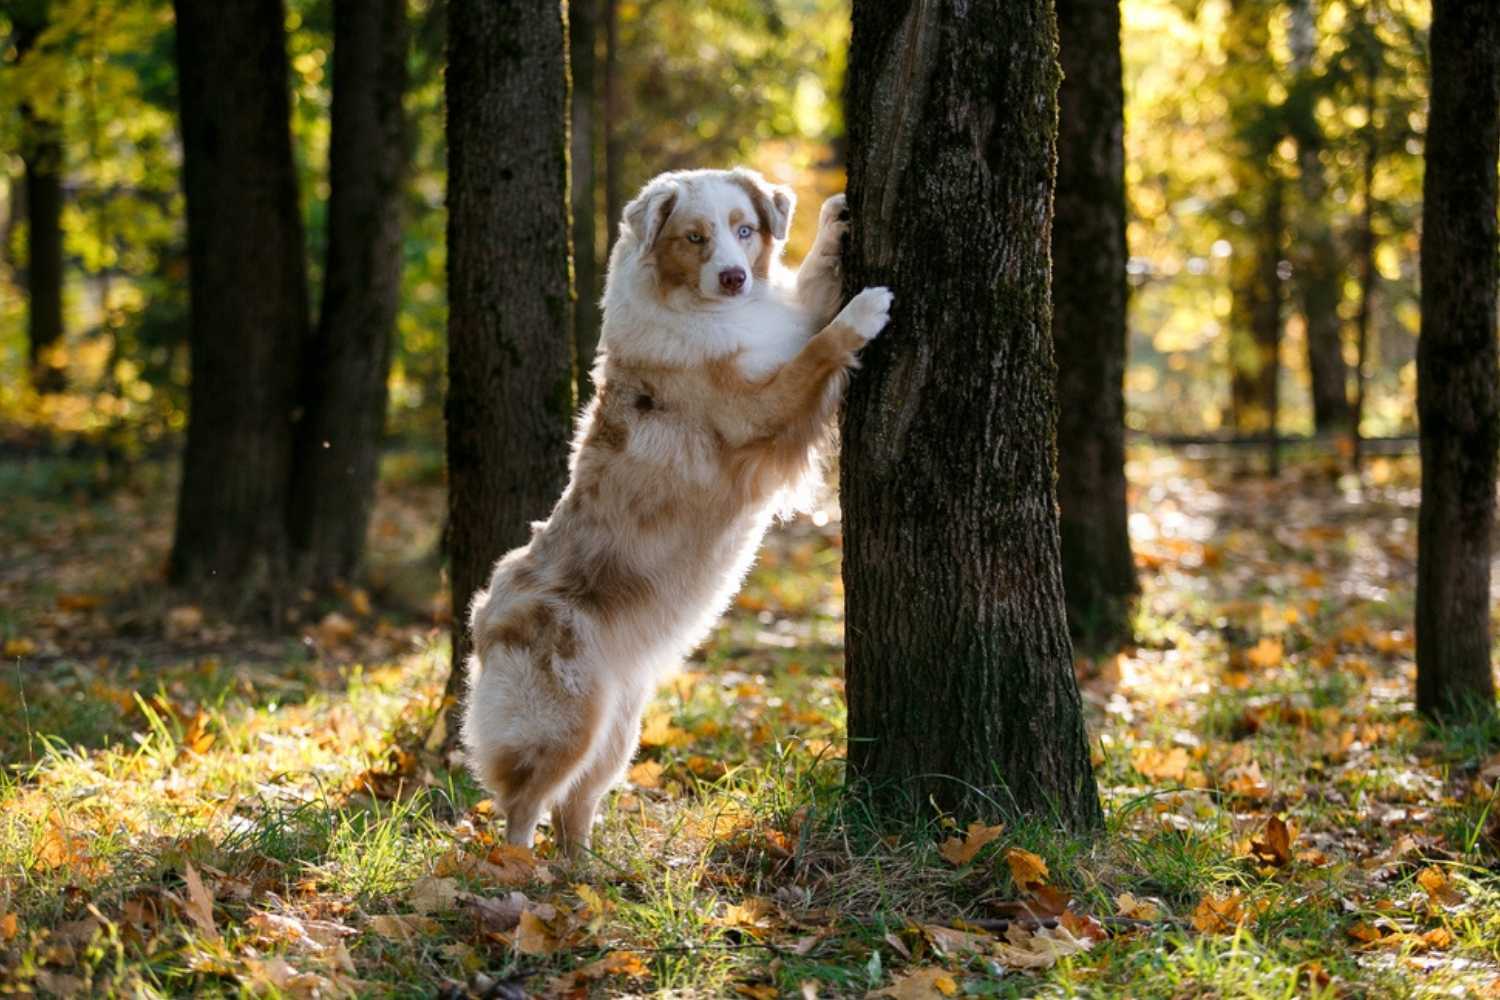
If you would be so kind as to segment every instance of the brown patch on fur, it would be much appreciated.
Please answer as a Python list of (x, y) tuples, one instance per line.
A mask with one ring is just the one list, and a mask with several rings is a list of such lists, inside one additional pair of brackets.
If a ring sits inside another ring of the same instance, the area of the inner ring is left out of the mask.
[(567, 554), (560, 569), (560, 581), (556, 591), (559, 596), (604, 622), (616, 622), (655, 597), (655, 588), (649, 579), (629, 566), (615, 553), (608, 551), (587, 552), (575, 549)]
[(559, 617), (550, 605), (539, 601), (516, 609), (499, 622), (483, 630), (476, 643), (481, 655), (494, 646), (498, 645), (514, 651), (528, 654), (537, 670), (549, 675), (555, 660), (570, 660), (576, 656), (578, 641), (572, 623)]
[(655, 409), (656, 404), (653, 396), (644, 392), (637, 395), (633, 404), (635, 410), (641, 413), (647, 413)]
[[(686, 217), (681, 220), (671, 220), (670, 229), (664, 229), (651, 251), (657, 270), (660, 288), (665, 293), (677, 288), (698, 289), (701, 266), (712, 257), (714, 241), (711, 224), (700, 217)], [(689, 233), (703, 236), (702, 243), (693, 243), (688, 239)]]
[(619, 452), (624, 450), (628, 443), (629, 427), (601, 409), (589, 436), (589, 442), (610, 451)]
[(579, 695), (564, 695), (565, 700), (574, 701), (580, 710), (576, 724), (565, 731), (558, 732), (545, 744), (528, 747), (499, 749), (482, 763), (482, 771), (487, 785), (501, 801), (507, 812), (520, 805), (540, 806), (557, 791), (559, 786), (580, 763), (589, 750), (592, 738), (600, 730), (604, 706), (598, 687)]
[(504, 800), (508, 801), (514, 798), (517, 791), (531, 782), (536, 770), (532, 752), (525, 750), (511, 750), (507, 749), (495, 753), (485, 762), (484, 771), (487, 786)]
[(646, 509), (638, 510), (636, 517), (638, 527), (644, 533), (652, 533), (662, 530), (680, 518), (679, 505), (672, 499), (668, 498), (656, 505)]

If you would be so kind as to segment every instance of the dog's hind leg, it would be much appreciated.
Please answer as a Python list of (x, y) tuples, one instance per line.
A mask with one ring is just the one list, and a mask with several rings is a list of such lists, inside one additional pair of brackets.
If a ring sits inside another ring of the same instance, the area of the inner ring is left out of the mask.
[(641, 713), (650, 690), (625, 692), (608, 722), (608, 731), (602, 734), (600, 743), (591, 756), (581, 775), (554, 810), (554, 823), (559, 845), (568, 855), (576, 857), (590, 846), (592, 827), (599, 802), (610, 787), (622, 777), (639, 743)]

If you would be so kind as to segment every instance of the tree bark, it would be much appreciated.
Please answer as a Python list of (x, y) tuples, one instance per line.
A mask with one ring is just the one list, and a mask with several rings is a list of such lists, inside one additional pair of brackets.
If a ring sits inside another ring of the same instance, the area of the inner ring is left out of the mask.
[(572, 191), (574, 272), (577, 295), (574, 319), (578, 393), (581, 401), (591, 394), (589, 375), (600, 335), (601, 314), (599, 305), (602, 293), (597, 245), (598, 216), (596, 210), (596, 150), (598, 143), (598, 105), (596, 34), (600, 11), (600, 0), (572, 0), (569, 6), (570, 58), (572, 73)]
[(240, 602), (274, 593), (287, 565), (286, 513), (297, 373), (309, 322), (304, 247), (290, 135), (288, 77), (284, 32), (285, 11), (281, 0), (223, 0), (214, 4), (177, 0), (175, 10), (190, 262), (191, 401), (170, 577), (175, 584), (209, 584)]
[(1053, 250), (1053, 333), (1058, 369), (1058, 483), (1062, 563), (1069, 622), (1074, 637), (1094, 645), (1113, 645), (1130, 637), (1129, 603), (1137, 588), (1129, 539), (1125, 471), (1124, 379), (1127, 345), (1127, 302), (1122, 73), (1119, 0), (1059, 0), (1056, 5), (1063, 81), (1059, 89), (1059, 126)]
[[(61, 343), (64, 332), (62, 300), (63, 250), (61, 219), (64, 200), (62, 185), (64, 155), (59, 124), (40, 115), (29, 101), (20, 102), (21, 140), (27, 226), (25, 282), (28, 299), (28, 348), (32, 383), (39, 393), (59, 392), (64, 386), (64, 374), (51, 353)], [(26, 0), (12, 5), (13, 35), (19, 61), (25, 59), (47, 26), (48, 4), (43, 0)]]
[(405, 0), (335, 0), (327, 259), (320, 319), (310, 343), (302, 379), (302, 417), (298, 426), (288, 515), (298, 579), (316, 586), (353, 578), (361, 566), (375, 493), (394, 325), (399, 304), (402, 257), (400, 216), (407, 143), (402, 105), (406, 85), (407, 17)]
[(567, 26), (559, 4), (542, 0), (495, 4), (486, 0), (449, 0), (449, 60), (446, 81), (448, 127), (449, 381), (446, 408), (454, 659), (447, 692), (455, 705), (461, 698), (467, 653), (466, 610), (475, 592), (486, 584), (494, 563), (507, 550), (528, 541), (530, 521), (545, 517), (565, 485), (571, 420), (574, 404), (569, 230)]
[(622, 114), (619, 66), (619, 0), (603, 0), (605, 7), (605, 26), (606, 34), (603, 97), (604, 120), (602, 124), (605, 150), (606, 250), (612, 249), (617, 236), (624, 205), (623, 174), (624, 158), (618, 118)]
[(1304, 318), (1315, 430), (1342, 435), (1350, 433), (1351, 418), (1348, 385), (1348, 366), (1343, 356), (1342, 327), (1338, 312), (1342, 295), (1343, 265), (1328, 217), (1327, 181), (1321, 157), (1325, 141), (1315, 113), (1316, 104), (1312, 87), (1312, 61), (1317, 49), (1316, 14), (1312, 0), (1293, 0), (1290, 33), (1296, 92), (1291, 104), (1290, 121), (1298, 152), (1298, 184), (1301, 201), (1297, 211), (1294, 289)]
[(1091, 828), (1101, 819), (1075, 678), (1065, 612), (1054, 482), (1055, 370), (1052, 354), (1049, 261), (1057, 111), (1056, 27), (1050, 0), (984, 0), (960, 7), (922, 1), (854, 0), (848, 86), (850, 239), (846, 290), (888, 284), (897, 296), (890, 329), (862, 353), (864, 368), (852, 383), (843, 420), (841, 479), (845, 524), (846, 629), (851, 789), (888, 817), (930, 804), (960, 814), (1029, 813), (1070, 828)]
[(1500, 445), (1500, 392), (1496, 342), (1497, 160), (1500, 156), (1500, 8), (1490, 0), (1434, 0), (1430, 41), (1432, 74), (1421, 242), (1421, 329), (1417, 355), (1422, 474), (1416, 616), (1418, 710), (1438, 717), (1495, 709), (1490, 630), (1490, 550), (1495, 517), (1497, 449)]

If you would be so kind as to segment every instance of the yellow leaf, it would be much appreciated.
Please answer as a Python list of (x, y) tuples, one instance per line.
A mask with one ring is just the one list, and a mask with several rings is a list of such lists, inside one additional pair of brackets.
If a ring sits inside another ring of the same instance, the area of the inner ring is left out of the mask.
[(970, 863), (983, 847), (1000, 836), (1004, 828), (1003, 824), (990, 826), (975, 822), (970, 824), (966, 833), (962, 838), (950, 837), (939, 848), (940, 855), (956, 867)]
[(734, 984), (733, 988), (735, 993), (751, 1000), (775, 1000), (780, 994), (776, 986), (769, 984)]
[(32, 655), (37, 649), (36, 643), (31, 639), (23, 637), (18, 637), (5, 640), (3, 648), (5, 658), (20, 658)]
[(889, 987), (866, 994), (871, 998), (887, 997), (893, 1000), (931, 1000), (938, 997), (951, 997), (957, 993), (957, 984), (946, 970), (934, 966), (915, 970), (894, 981)]
[(1007, 848), (1004, 857), (1010, 868), (1016, 886), (1023, 888), (1044, 883), (1049, 873), (1045, 861), (1037, 855), (1019, 848)]
[(208, 716), (201, 711), (193, 717), (184, 733), (183, 742), (183, 748), (194, 754), (202, 754), (212, 747), (216, 738), (214, 733), (208, 731)]
[(1292, 857), (1291, 847), (1296, 837), (1296, 827), (1273, 815), (1268, 821), (1261, 838), (1252, 842), (1251, 853), (1259, 861), (1265, 864), (1279, 867), (1288, 864)]
[(683, 730), (671, 725), (671, 715), (667, 712), (656, 712), (646, 718), (643, 727), (640, 742), (643, 747), (673, 747), (685, 745), (690, 739), (689, 734)]
[(370, 917), (368, 924), (370, 930), (381, 937), (397, 941), (412, 941), (424, 936), (437, 933), (441, 928), (437, 921), (427, 916), (412, 914), (384, 914)]
[(1271, 669), (1281, 664), (1284, 657), (1284, 647), (1280, 640), (1269, 637), (1264, 637), (1246, 654), (1246, 658), (1251, 665), (1261, 669)]
[(552, 931), (536, 912), (528, 909), (521, 914), (515, 937), (516, 949), (523, 954), (538, 956), (549, 955), (556, 950), (558, 943)]
[(1138, 747), (1132, 753), (1132, 767), (1146, 778), (1181, 783), (1185, 780), (1190, 764), (1190, 757), (1183, 747), (1173, 747), (1168, 750), (1162, 750), (1152, 747)]
[(1435, 866), (1429, 866), (1417, 874), (1417, 881), (1427, 893), (1432, 903), (1443, 906), (1451, 907), (1461, 904), (1464, 898), (1452, 884), (1443, 870)]
[(1208, 934), (1232, 933), (1243, 920), (1245, 915), (1242, 910), (1243, 897), (1240, 892), (1236, 891), (1223, 898), (1208, 895), (1203, 898), (1195, 909), (1192, 916), (1192, 926), (1201, 933)]
[(0, 916), (0, 940), (9, 941), (15, 938), (19, 931), (18, 915), (12, 911)]
[(1137, 898), (1128, 892), (1119, 896), (1116, 901), (1117, 909), (1120, 916), (1137, 920), (1154, 921), (1160, 919), (1161, 915), (1160, 909), (1154, 902)]

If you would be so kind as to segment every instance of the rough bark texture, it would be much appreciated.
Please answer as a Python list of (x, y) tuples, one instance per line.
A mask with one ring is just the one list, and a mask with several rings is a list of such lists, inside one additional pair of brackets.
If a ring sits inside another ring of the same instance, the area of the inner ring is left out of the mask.
[(1074, 828), (1094, 827), (1100, 818), (1065, 615), (1054, 482), (1055, 428), (1049, 258), (1057, 108), (1056, 28), (1050, 0), (987, 0), (960, 5), (920, 0), (855, 0), (848, 86), (850, 240), (846, 289), (888, 284), (897, 296), (891, 326), (865, 350), (844, 411), (841, 481), (845, 520), (846, 626), (851, 782), (878, 811), (897, 814), (929, 804), (966, 815), (1022, 811)]
[[(62, 174), (64, 156), (58, 124), (39, 115), (28, 101), (20, 104), (21, 130), (21, 153), (25, 178), (25, 211), (27, 223), (25, 282), (28, 300), (28, 341), (31, 375), (35, 388), (41, 392), (57, 392), (64, 386), (63, 373), (50, 357), (51, 349), (60, 343), (64, 334), (62, 305), (63, 251), (61, 220), (63, 205)], [(24, 59), (47, 26), (47, 4), (41, 0), (25, 0), (12, 5), (13, 36), (19, 59)]]
[(595, 150), (598, 144), (598, 104), (596, 35), (601, 7), (601, 0), (571, 0), (569, 7), (570, 53), (572, 75), (572, 190), (574, 275), (577, 296), (574, 321), (579, 394), (581, 399), (589, 395), (589, 376), (600, 333), (601, 314), (599, 305), (602, 292), (597, 245), (597, 231)]
[(1343, 262), (1328, 216), (1327, 181), (1321, 157), (1325, 141), (1315, 113), (1311, 89), (1312, 60), (1317, 48), (1316, 12), (1313, 0), (1292, 0), (1290, 37), (1295, 74), (1295, 99), (1291, 101), (1290, 125), (1298, 150), (1298, 183), (1300, 198), (1295, 225), (1295, 292), (1304, 319), (1315, 428), (1318, 432), (1349, 434), (1351, 419), (1348, 385), (1348, 366), (1343, 356), (1342, 327), (1338, 312), (1342, 296)]
[(602, 102), (604, 110), (603, 128), (605, 153), (606, 248), (612, 248), (617, 237), (620, 220), (624, 205), (623, 175), (624, 159), (619, 127), (622, 110), (619, 64), (619, 0), (603, 0), (605, 7), (604, 19), (606, 32), (604, 78)]
[(1500, 392), (1496, 341), (1497, 159), (1500, 155), (1500, 7), (1491, 0), (1435, 0), (1430, 40), (1432, 72), (1421, 247), (1421, 328), (1417, 360), (1422, 470), (1416, 618), (1418, 709), (1438, 716), (1479, 708), (1492, 713), (1495, 704), (1490, 635), (1490, 553), (1495, 514), (1496, 462), (1500, 438)]
[(308, 311), (303, 235), (291, 147), (283, 4), (278, 0), (224, 0), (212, 4), (178, 0), (175, 10), (190, 262), (191, 402), (171, 569), (172, 582), (213, 584), (238, 601), (271, 591), (286, 569), (285, 517), (293, 430), (295, 379), (307, 331)]
[(449, 63), (446, 77), (448, 153), (449, 381), (446, 404), (454, 663), (447, 690), (458, 700), (467, 650), (464, 615), (476, 590), (485, 585), (496, 558), (529, 538), (529, 522), (546, 516), (565, 484), (571, 416), (574, 404), (568, 194), (568, 88), (566, 23), (558, 3), (536, 0), (496, 4), (487, 0), (449, 0)]
[(402, 256), (400, 208), (406, 156), (402, 102), (405, 90), (407, 25), (405, 0), (335, 0), (327, 261), (320, 319), (308, 350), (302, 380), (302, 413), (297, 435), (288, 518), (299, 579), (318, 586), (353, 577), (360, 567), (374, 498), (386, 404), (393, 329), (399, 303)]
[(1061, 554), (1069, 620), (1074, 636), (1094, 644), (1112, 644), (1129, 637), (1129, 603), (1137, 587), (1128, 533), (1125, 471), (1124, 377), (1127, 340), (1123, 100), (1119, 0), (1059, 0), (1056, 5), (1063, 81), (1059, 90), (1059, 122), (1053, 250), (1053, 330), (1058, 370), (1058, 496), (1061, 519)]

